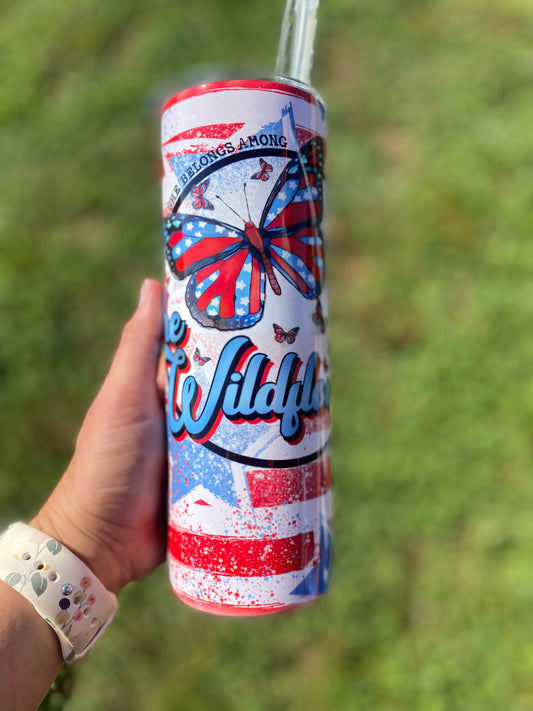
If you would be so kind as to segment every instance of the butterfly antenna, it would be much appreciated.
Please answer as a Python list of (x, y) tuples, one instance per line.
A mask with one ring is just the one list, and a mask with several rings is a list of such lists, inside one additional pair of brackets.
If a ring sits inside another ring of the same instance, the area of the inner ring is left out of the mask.
[(242, 220), (245, 225), (247, 221), (243, 219), (242, 216), (237, 213), (232, 207), (228, 205), (228, 203), (217, 194), (217, 195), (214, 196), (218, 199), (232, 212), (241, 220)]
[(246, 183), (244, 183), (244, 192), (245, 198), (248, 214), (249, 221), (252, 222), (250, 212), (249, 206), (246, 189)]

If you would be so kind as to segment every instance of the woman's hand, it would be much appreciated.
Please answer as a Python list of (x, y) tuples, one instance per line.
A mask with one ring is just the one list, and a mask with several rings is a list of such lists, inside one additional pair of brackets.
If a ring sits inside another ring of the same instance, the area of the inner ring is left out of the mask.
[(163, 397), (156, 383), (163, 331), (162, 318), (162, 287), (154, 280), (146, 280), (142, 286), (138, 308), (124, 328), (119, 346), (106, 380), (88, 412), (78, 437), (74, 456), (65, 474), (31, 525), (42, 530), (61, 542), (87, 563), (107, 588), (115, 592), (131, 581), (145, 576), (164, 560), (166, 453)]

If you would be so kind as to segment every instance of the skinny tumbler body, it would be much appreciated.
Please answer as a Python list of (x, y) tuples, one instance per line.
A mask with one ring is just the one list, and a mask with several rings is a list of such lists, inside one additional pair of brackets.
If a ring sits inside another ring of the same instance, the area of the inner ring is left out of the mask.
[(312, 93), (283, 83), (270, 81), (231, 81), (201, 85), (178, 94), (166, 103), (162, 118), (163, 206), (166, 259), (165, 334), (169, 468), (168, 562), (172, 586), (177, 596), (194, 607), (221, 614), (252, 615), (271, 613), (313, 600), (327, 590), (330, 568), (331, 473), (328, 446), (330, 426), (327, 321), (328, 307), (324, 271), (323, 201), (325, 146), (324, 106)]

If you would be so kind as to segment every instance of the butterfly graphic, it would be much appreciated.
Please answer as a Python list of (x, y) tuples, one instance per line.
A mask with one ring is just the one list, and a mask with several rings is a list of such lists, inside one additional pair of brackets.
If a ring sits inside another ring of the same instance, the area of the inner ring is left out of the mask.
[[(262, 318), (266, 296), (266, 281), (276, 296), (281, 294), (280, 275), (306, 299), (316, 299), (320, 293), (324, 266), (323, 236), (321, 232), (324, 152), (322, 139), (315, 137), (308, 142), (286, 164), (268, 196), (257, 225), (250, 219), (239, 227), (208, 217), (176, 212), (165, 221), (166, 255), (172, 273), (180, 280), (190, 277), (185, 294), (186, 303), (192, 316), (202, 325), (221, 330), (233, 330), (251, 327)], [(202, 201), (208, 180), (200, 185)]]
[(207, 362), (211, 360), (211, 359), (212, 358), (208, 357), (201, 356), (200, 352), (198, 348), (196, 348), (194, 352), (193, 357), (194, 361), (200, 365), (200, 366), (204, 366)]
[(287, 342), (288, 344), (292, 344), (295, 342), (296, 336), (299, 330), (299, 327), (295, 327), (288, 331), (284, 331), (279, 325), (274, 323), (273, 326), (275, 334), (274, 339), (279, 343)]
[(265, 161), (263, 158), (259, 158), (261, 171), (254, 173), (251, 177), (251, 179), (258, 180), (266, 181), (270, 178), (270, 174), (273, 170), (273, 166)]
[(321, 333), (325, 333), (325, 322), (320, 301), (318, 298), (316, 309), (312, 314), (311, 318), (312, 318), (313, 322), (319, 329)]
[(210, 201), (205, 198), (205, 193), (209, 185), (209, 179), (200, 184), (196, 186), (192, 189), (192, 203), (193, 207), (197, 210), (201, 209), (205, 209), (214, 210), (214, 205)]

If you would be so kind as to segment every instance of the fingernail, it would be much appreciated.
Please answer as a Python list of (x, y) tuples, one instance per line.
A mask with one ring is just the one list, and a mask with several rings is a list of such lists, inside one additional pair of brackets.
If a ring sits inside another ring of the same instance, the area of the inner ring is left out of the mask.
[(145, 279), (141, 287), (139, 298), (138, 307), (141, 307), (146, 301), (148, 297), (149, 291), (149, 287), (150, 287), (148, 279)]

